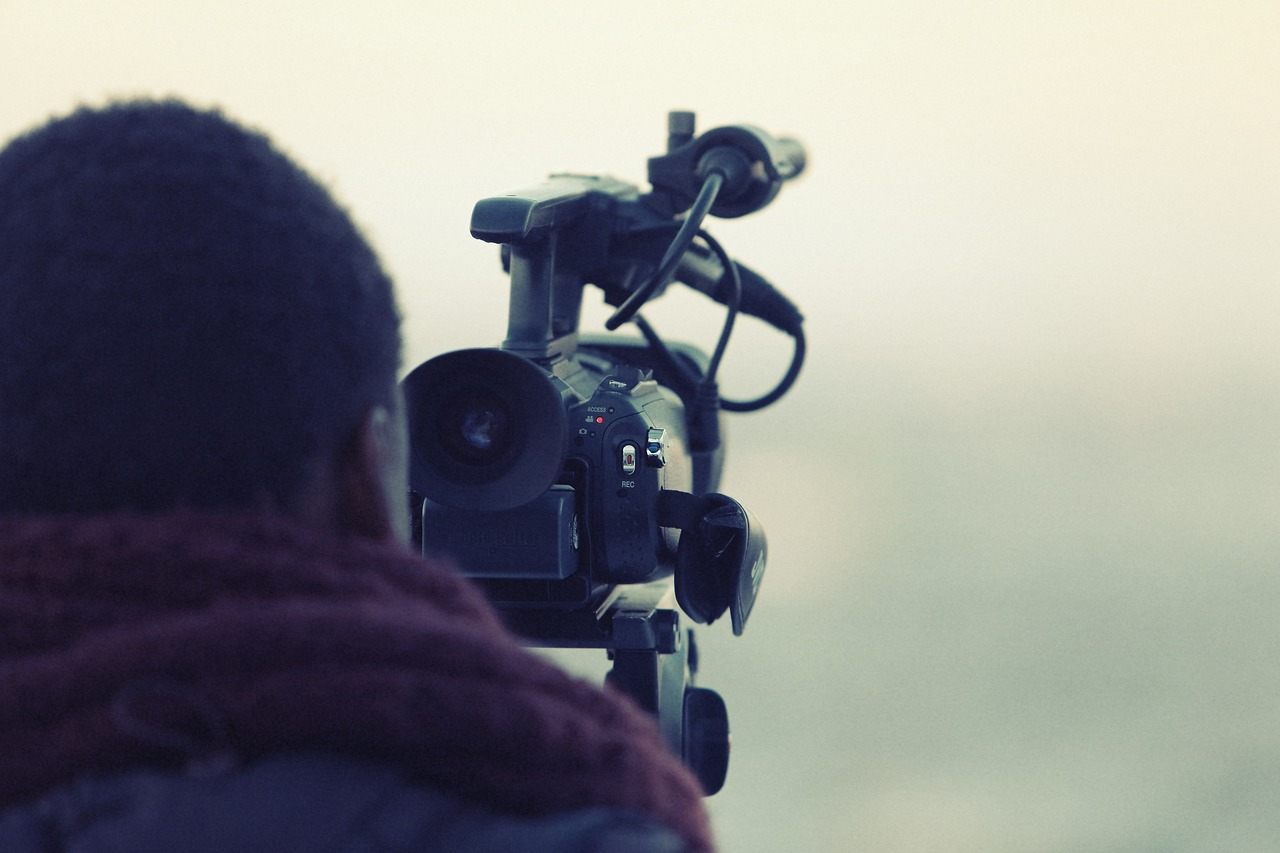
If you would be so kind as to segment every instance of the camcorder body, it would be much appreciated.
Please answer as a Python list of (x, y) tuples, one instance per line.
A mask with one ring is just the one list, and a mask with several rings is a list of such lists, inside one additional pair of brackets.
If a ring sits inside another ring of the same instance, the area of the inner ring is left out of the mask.
[[(715, 692), (694, 685), (698, 662), (692, 632), (681, 629), (680, 613), (705, 625), (729, 611), (735, 633), (741, 633), (759, 590), (767, 555), (763, 528), (744, 506), (717, 491), (723, 463), (722, 409), (749, 411), (775, 401), (794, 380), (804, 355), (799, 312), (764, 280), (730, 258), (699, 225), (706, 215), (743, 216), (768, 203), (785, 180), (803, 169), (803, 149), (748, 126), (731, 126), (695, 136), (692, 113), (670, 114), (667, 153), (649, 160), (650, 194), (608, 176), (556, 175), (536, 187), (478, 201), (470, 223), (473, 237), (498, 244), (511, 289), (507, 338), (500, 347), (447, 352), (416, 367), (403, 381), (410, 428), (410, 509), (416, 538), (424, 552), (447, 555), (479, 585), (515, 631), (533, 646), (602, 648), (614, 663), (608, 681), (655, 714), (673, 750), (685, 758), (710, 795), (722, 786), (727, 768), (729, 727), (724, 703)], [(714, 376), (738, 311), (758, 316), (796, 338), (796, 355), (786, 379), (774, 392), (746, 405), (720, 399)], [(677, 279), (727, 305), (727, 323), (711, 358), (692, 346), (666, 344), (636, 312)], [(635, 321), (642, 339), (578, 335), (584, 285), (597, 285), (617, 310), (605, 328)]]
[[(678, 535), (658, 525), (654, 510), (662, 490), (693, 491), (692, 463), (686, 446), (683, 404), (641, 367), (580, 346), (576, 358), (558, 362), (564, 376), (501, 350), (462, 350), (431, 361), (420, 379), (433, 393), (413, 403), (430, 428), (414, 441), (432, 461), (430, 470), (447, 481), (432, 491), (453, 490), (448, 504), (424, 499), (421, 521), (423, 541), (452, 555), (503, 606), (585, 607), (604, 585), (645, 583), (672, 573)], [(487, 470), (489, 482), (467, 482), (467, 474)]]

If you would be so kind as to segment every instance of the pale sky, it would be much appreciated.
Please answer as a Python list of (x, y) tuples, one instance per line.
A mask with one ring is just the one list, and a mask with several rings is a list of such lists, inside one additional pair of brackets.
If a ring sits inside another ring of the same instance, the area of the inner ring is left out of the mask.
[[(718, 228), (751, 248), (741, 253), (809, 309), (836, 320), (831, 332), (880, 350), (900, 342), (963, 353), (1044, 351), (1052, 359), (1081, 347), (1140, 362), (1136, 349), (1156, 348), (1182, 359), (1188, 337), (1216, 339), (1215, 356), (1270, 360), (1268, 322), (1277, 316), (1279, 169), (1280, 9), (1270, 2), (876, 3), (655, 2), (633, 7), (569, 0), (542, 3), (292, 2), (265, 0), (189, 4), (141, 0), (2, 0), (0, 134), (6, 136), (76, 103), (123, 95), (174, 94), (222, 108), (264, 129), (339, 190), (374, 237), (395, 273), (411, 317), (410, 356), (424, 357), (464, 336), (501, 333), (481, 317), (505, 299), (501, 283), (464, 230), (473, 200), (535, 182), (552, 170), (608, 172), (637, 183), (662, 140), (663, 116), (672, 107), (698, 110), (703, 127), (745, 121), (805, 139), (812, 153), (812, 172), (767, 212)], [(446, 292), (451, 300), (478, 298), (475, 325), (435, 310)]]

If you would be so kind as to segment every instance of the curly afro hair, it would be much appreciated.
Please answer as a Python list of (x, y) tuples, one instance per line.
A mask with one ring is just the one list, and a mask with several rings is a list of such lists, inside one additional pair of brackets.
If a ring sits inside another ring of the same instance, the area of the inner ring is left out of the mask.
[(172, 101), (133, 101), (77, 111), (18, 137), (0, 152), (0, 511), (23, 513), (257, 506), (265, 499), (286, 506), (301, 490), (314, 461), (347, 441), (367, 407), (390, 400), (400, 359), (399, 317), (391, 283), (360, 231), (327, 191), (264, 138), (216, 113)]

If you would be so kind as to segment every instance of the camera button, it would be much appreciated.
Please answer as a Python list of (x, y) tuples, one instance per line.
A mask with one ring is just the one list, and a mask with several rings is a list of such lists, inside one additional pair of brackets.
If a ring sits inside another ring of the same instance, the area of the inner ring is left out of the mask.
[(637, 448), (634, 443), (628, 442), (621, 445), (621, 463), (622, 473), (626, 475), (631, 475), (635, 473), (638, 467), (637, 456)]
[(649, 428), (646, 445), (646, 455), (649, 466), (657, 468), (664, 467), (666, 462), (665, 457), (665, 430), (661, 428)]

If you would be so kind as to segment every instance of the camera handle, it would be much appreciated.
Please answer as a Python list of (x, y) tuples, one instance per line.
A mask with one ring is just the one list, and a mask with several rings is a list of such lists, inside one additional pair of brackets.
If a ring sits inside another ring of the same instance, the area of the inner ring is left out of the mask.
[(510, 284), (508, 331), (502, 349), (544, 364), (572, 357), (576, 349), (577, 331), (584, 282), (579, 270), (565, 259), (582, 250), (582, 244), (594, 245), (610, 233), (614, 223), (613, 206), (618, 202), (635, 201), (637, 188), (606, 176), (559, 174), (538, 185), (476, 203), (469, 228), (474, 238), (502, 245)]

